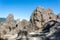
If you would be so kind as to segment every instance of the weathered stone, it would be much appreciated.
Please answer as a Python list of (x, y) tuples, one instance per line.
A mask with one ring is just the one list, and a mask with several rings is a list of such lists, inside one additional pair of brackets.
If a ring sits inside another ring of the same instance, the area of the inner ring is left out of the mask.
[(21, 28), (24, 29), (26, 29), (24, 28), (28, 25), (28, 21), (24, 19), (21, 21)]
[(42, 20), (43, 22), (43, 18), (42, 14), (44, 10), (42, 8), (38, 7), (32, 14), (30, 20), (34, 28), (35, 26), (37, 30), (38, 29), (43, 27)]
[[(30, 18), (30, 19), (29, 23), (28, 21), (24, 19), (22, 21), (18, 20), (20, 19), (14, 20), (14, 16), (11, 14), (8, 15), (5, 21), (0, 23), (0, 38), (3, 38), (0, 40), (4, 39), (3, 40), (7, 38), (9, 40), (60, 40), (60, 14), (56, 15), (55, 15), (51, 9), (49, 8), (45, 10), (43, 8), (39, 7), (37, 7), (32, 14)], [(34, 32), (31, 34), (34, 34), (32, 36), (28, 34), (32, 33), (31, 32)], [(36, 33), (36, 34), (35, 35), (35, 33)], [(39, 33), (39, 34), (38, 35), (38, 33)], [(33, 36), (34, 36), (34, 37), (33, 38)]]
[(47, 22), (51, 20), (56, 20), (56, 15), (52, 12), (53, 11), (49, 8), (45, 10), (40, 7), (38, 7), (32, 14), (30, 20), (34, 28), (35, 27), (40, 29), (44, 27), (42, 26)]
[(10, 14), (8, 15), (6, 20), (9, 22), (14, 21), (14, 17), (13, 14)]

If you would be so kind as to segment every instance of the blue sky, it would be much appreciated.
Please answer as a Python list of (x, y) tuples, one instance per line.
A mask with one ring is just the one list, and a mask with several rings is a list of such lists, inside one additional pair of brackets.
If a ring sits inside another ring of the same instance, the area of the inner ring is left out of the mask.
[(8, 14), (11, 13), (13, 14), (15, 19), (20, 18), (21, 19), (25, 19), (29, 20), (31, 15), (34, 10), (35, 8), (36, 10), (37, 6), (40, 6), (45, 9), (47, 8), (51, 8), (55, 14), (58, 14), (60, 11), (60, 0), (0, 0), (0, 17), (7, 17)]

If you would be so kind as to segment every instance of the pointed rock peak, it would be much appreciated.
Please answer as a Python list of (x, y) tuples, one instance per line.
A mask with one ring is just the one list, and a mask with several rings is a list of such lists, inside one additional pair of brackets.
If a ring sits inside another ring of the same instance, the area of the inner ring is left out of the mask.
[(13, 14), (11, 13), (7, 15), (9, 16), (7, 17), (13, 17)]
[(42, 13), (43, 9), (43, 8), (39, 6), (35, 9), (38, 11), (41, 11)]
[(8, 14), (7, 18), (9, 19), (10, 18), (14, 18), (14, 15), (10, 13), (11, 14)]
[(52, 12), (51, 8), (48, 8), (47, 7), (46, 12), (51, 13), (52, 13)]
[(5, 20), (10, 21), (14, 21), (14, 15), (10, 13), (7, 17), (7, 19)]
[(47, 10), (51, 11), (51, 8), (47, 8)]
[(42, 7), (40, 6), (38, 6), (37, 9), (42, 9)]

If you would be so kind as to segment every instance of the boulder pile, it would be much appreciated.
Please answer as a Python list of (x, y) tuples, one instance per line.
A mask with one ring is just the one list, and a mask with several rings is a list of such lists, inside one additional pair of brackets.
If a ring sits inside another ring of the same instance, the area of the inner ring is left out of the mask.
[(28, 21), (25, 19), (24, 18), (21, 22), (20, 19), (15, 20), (13, 14), (9, 14), (6, 18), (6, 20), (2, 22), (0, 22), (0, 40), (60, 40), (60, 14), (57, 15), (56, 16), (50, 8), (47, 8), (46, 10), (41, 7), (37, 7), (33, 12), (31, 16), (30, 15), (30, 20)]

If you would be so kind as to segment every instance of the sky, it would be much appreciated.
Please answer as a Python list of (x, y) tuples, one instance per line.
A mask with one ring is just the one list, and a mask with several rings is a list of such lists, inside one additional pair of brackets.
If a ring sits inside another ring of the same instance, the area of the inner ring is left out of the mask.
[(20, 19), (20, 20), (25, 19), (29, 20), (32, 13), (38, 6), (40, 6), (45, 9), (50, 8), (52, 9), (55, 14), (56, 14), (60, 13), (60, 0), (0, 0), (0, 17), (3, 17), (1, 18), (9, 16), (7, 15), (11, 13), (13, 14), (15, 19), (21, 18)]

